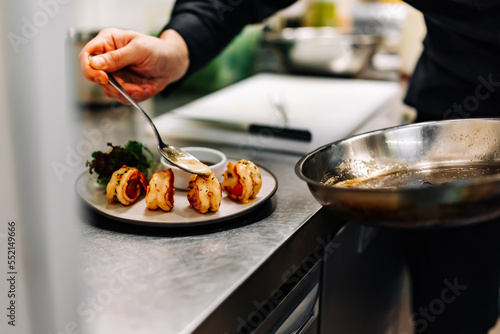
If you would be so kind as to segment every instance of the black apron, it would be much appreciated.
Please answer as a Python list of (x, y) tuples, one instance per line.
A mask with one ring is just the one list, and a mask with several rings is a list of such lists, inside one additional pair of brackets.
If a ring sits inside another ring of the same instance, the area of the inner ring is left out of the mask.
[(416, 108), (419, 114), (418, 121), (481, 117), (500, 117), (500, 1), (492, 0), (408, 0), (407, 3), (413, 6), (424, 14), (428, 33), (424, 41), (424, 50), (411, 79), (405, 102)]

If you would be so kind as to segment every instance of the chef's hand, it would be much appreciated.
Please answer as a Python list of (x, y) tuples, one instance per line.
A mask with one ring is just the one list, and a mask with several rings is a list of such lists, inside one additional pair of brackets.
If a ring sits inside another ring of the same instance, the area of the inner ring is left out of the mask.
[[(112, 72), (116, 79), (133, 99), (139, 102), (147, 99), (160, 92), (169, 84), (182, 78), (188, 69), (189, 63), (188, 49), (182, 37), (175, 30), (165, 30), (159, 38), (132, 31), (127, 31), (116, 29), (104, 29), (83, 48), (79, 56), (80, 65), (83, 73), (86, 78), (101, 85), (107, 96), (126, 104), (130, 104), (108, 83), (108, 76), (106, 72)], [(89, 60), (89, 55), (98, 55), (93, 57)]]

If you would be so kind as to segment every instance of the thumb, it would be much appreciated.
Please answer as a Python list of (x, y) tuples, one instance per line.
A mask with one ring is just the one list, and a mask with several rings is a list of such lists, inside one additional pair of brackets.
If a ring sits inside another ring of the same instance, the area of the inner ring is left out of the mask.
[(138, 52), (134, 52), (132, 48), (128, 45), (116, 50), (110, 51), (106, 53), (93, 56), (90, 60), (90, 66), (98, 70), (102, 70), (108, 72), (112, 72), (117, 71), (127, 66), (134, 64), (138, 59)]

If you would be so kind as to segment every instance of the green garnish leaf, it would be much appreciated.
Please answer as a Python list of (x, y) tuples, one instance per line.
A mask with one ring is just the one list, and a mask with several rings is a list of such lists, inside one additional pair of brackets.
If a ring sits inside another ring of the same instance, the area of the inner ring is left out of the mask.
[(113, 173), (124, 165), (131, 167), (135, 167), (140, 170), (143, 174), (148, 175), (151, 170), (154, 170), (156, 162), (155, 162), (153, 153), (141, 143), (137, 141), (130, 141), (124, 146), (115, 146), (110, 143), (106, 143), (112, 149), (107, 152), (97, 151), (92, 153), (93, 160), (86, 162), (86, 166), (89, 167), (89, 173), (93, 174), (94, 172), (98, 174), (97, 182), (100, 184), (107, 184), (109, 181)]

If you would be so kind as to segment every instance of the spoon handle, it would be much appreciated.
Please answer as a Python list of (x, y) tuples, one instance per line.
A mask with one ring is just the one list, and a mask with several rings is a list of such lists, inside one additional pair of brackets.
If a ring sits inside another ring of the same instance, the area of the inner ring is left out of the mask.
[(142, 112), (142, 113), (145, 117), (153, 130), (158, 140), (158, 141), (162, 147), (169, 147), (162, 140), (156, 127), (147, 113), (143, 110), (141, 106), (133, 100), (130, 96), (116, 80), (114, 77), (111, 73), (107, 73), (109, 78), (109, 83), (123, 95), (135, 108)]
[(168, 145), (163, 142), (157, 129), (153, 122), (147, 113), (136, 103), (116, 80), (112, 74), (108, 73), (109, 83), (116, 89), (137, 109), (145, 116), (157, 138), (158, 142), (158, 148), (160, 155), (164, 157), (168, 161), (180, 168), (191, 173), (206, 176), (211, 174), (209, 167), (202, 163), (193, 156), (177, 148)]

